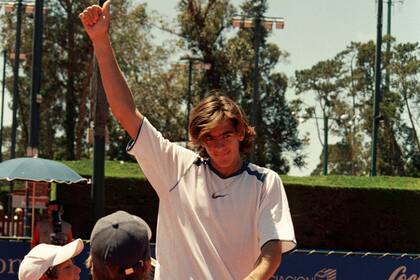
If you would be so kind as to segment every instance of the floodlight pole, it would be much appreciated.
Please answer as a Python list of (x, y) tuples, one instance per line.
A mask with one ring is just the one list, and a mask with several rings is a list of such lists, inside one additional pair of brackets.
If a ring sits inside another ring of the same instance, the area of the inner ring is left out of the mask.
[[(105, 150), (106, 126), (108, 114), (108, 106), (98, 66), (94, 57), (94, 64), (92, 82), (92, 95), (95, 96), (94, 115), (94, 126), (93, 149), (94, 156), (93, 161), (93, 170), (92, 181), (91, 196), (94, 206), (94, 218), (99, 219), (105, 215), (105, 195), (104, 191), (105, 155)], [(99, 0), (99, 5), (103, 6), (105, 0)]]
[(36, 0), (35, 5), (34, 29), (33, 34), (33, 48), (32, 71), (31, 105), (30, 128), (30, 134), (27, 153), (28, 156), (38, 156), (39, 136), (39, 104), (41, 101), (40, 89), (41, 85), (42, 61), (43, 21), (43, 0)]
[(192, 75), (193, 61), (190, 57), (190, 59), (188, 59), (188, 87), (187, 102), (187, 106), (186, 125), (186, 142), (190, 141), (189, 140), (189, 117), (191, 108), (192, 98), (192, 88), (191, 90), (192, 84)]
[[(265, 29), (271, 31), (274, 23), (276, 29), (284, 29), (284, 22), (283, 18), (273, 17), (265, 17), (262, 10), (261, 6), (260, 6), (255, 17), (250, 17), (236, 16), (232, 18), (232, 23), (234, 27), (247, 28), (253, 28), (254, 34), (254, 40), (253, 44), (254, 50), (254, 59), (253, 80), (252, 97), (251, 120), (252, 125), (254, 126), (258, 136), (260, 132), (260, 124), (261, 108), (260, 103), (259, 84), (260, 78), (259, 67), (260, 51), (261, 43), (262, 23)], [(251, 154), (251, 160), (255, 160), (256, 153), (258, 157), (259, 147), (258, 141), (255, 144), (256, 148), (256, 152)], [(251, 20), (254, 24), (248, 24)]]
[(13, 73), (13, 89), (12, 112), (12, 120), (11, 143), (11, 159), (15, 158), (16, 154), (16, 142), (17, 120), (17, 108), (18, 104), (17, 101), (19, 93), (18, 85), (19, 73), (20, 54), (21, 36), (22, 6), (23, 8), (22, 0), (18, 0), (17, 9), (16, 13), (17, 13), (16, 29), (15, 48), (15, 53)]
[(386, 44), (387, 64), (385, 76), (385, 92), (389, 92), (390, 84), (390, 76), (389, 65), (391, 61), (390, 57), (391, 45), (390, 37), (391, 35), (391, 16), (392, 4), (392, 0), (388, 0), (387, 3), (387, 34), (388, 36)]
[(3, 65), (2, 84), (2, 98), (1, 105), (0, 124), (0, 162), (4, 161), (3, 160), (2, 152), (3, 136), (3, 128), (4, 108), (4, 102), (5, 90), (5, 86), (6, 70), (7, 50), (3, 50)]
[(258, 125), (259, 91), (259, 54), (260, 50), (261, 18), (260, 9), (256, 18), (255, 17), (254, 36), (254, 60), (253, 83), (253, 93), (252, 98), (253, 96), (252, 102), (253, 106), (252, 107), (252, 123), (255, 127), (259, 133)]
[(324, 136), (323, 155), (323, 175), (326, 176), (328, 175), (328, 160), (329, 156), (328, 143), (328, 129), (329, 131), (328, 122), (328, 116), (325, 112), (323, 117), (324, 125)]
[(377, 32), (376, 54), (375, 59), (375, 90), (373, 112), (373, 123), (372, 136), (371, 165), (371, 169), (370, 176), (376, 176), (377, 172), (377, 145), (378, 129), (380, 117), (380, 112), (381, 90), (381, 58), (382, 36), (382, 22), (383, 4), (383, 0), (378, 0)]
[(189, 117), (192, 105), (192, 82), (193, 66), (196, 65), (195, 62), (203, 62), (203, 58), (194, 56), (188, 55), (183, 56), (179, 59), (182, 61), (188, 61), (188, 78), (187, 99), (187, 104), (186, 125), (186, 138), (185, 138), (188, 143), (189, 140)]

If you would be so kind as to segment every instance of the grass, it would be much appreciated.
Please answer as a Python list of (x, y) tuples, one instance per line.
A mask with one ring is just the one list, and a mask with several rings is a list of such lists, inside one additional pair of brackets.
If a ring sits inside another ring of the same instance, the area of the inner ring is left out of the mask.
[[(386, 188), (410, 190), (420, 190), (420, 178), (404, 177), (382, 176), (371, 177), (365, 176), (342, 176), (338, 175), (320, 176), (296, 177), (281, 175), (284, 185), (300, 185), (313, 186), (336, 187), (363, 188)], [(144, 175), (139, 167), (137, 163), (131, 162), (113, 161), (107, 160), (105, 163), (105, 177), (128, 178), (144, 178)], [(64, 161), (62, 162), (83, 176), (91, 177), (92, 175), (93, 165), (92, 160), (83, 159), (85, 160), (73, 161)], [(1, 186), (0, 190), (4, 189), (8, 189), (8, 186)]]
[(353, 176), (331, 175), (326, 176), (297, 177), (285, 176), (280, 176), (285, 184), (295, 184), (311, 186), (345, 187), (358, 188), (387, 188), (411, 190), (420, 190), (420, 178), (405, 177), (387, 176), (378, 176), (374, 177), (362, 176)]
[[(340, 187), (363, 188), (361, 187), (374, 188), (378, 188), (411, 189), (420, 190), (420, 178), (403, 177), (381, 176), (372, 177), (364, 176), (342, 176), (338, 175), (320, 176), (296, 177), (281, 175), (284, 184), (291, 184), (313, 186)], [(137, 163), (127, 162), (122, 163), (118, 161), (105, 161), (105, 172), (106, 176), (119, 177), (144, 178), (144, 176), (139, 168)], [(67, 161), (63, 162), (80, 174), (87, 176), (91, 176), (92, 172), (92, 160), (82, 160), (80, 161)]]
[[(136, 178), (144, 178), (143, 174), (137, 163), (120, 161), (116, 161), (106, 160), (105, 163), (105, 177)], [(93, 172), (93, 164), (92, 160), (83, 159), (85, 160), (73, 161), (61, 161), (81, 175), (91, 177)]]

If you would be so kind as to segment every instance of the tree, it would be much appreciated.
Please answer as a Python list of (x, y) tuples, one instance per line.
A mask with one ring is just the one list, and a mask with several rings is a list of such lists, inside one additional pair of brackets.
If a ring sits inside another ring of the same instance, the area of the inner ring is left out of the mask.
[[(309, 69), (298, 71), (295, 72), (295, 82), (296, 94), (298, 95), (302, 93), (314, 93), (314, 99), (321, 111), (323, 123), (324, 136), (324, 140), (319, 139), (323, 147), (323, 158), (322, 162), (324, 166), (322, 174), (327, 175), (329, 161), (328, 157), (329, 153), (328, 135), (331, 131), (335, 134), (339, 133), (337, 125), (341, 124), (342, 115), (338, 114), (342, 111), (345, 110), (346, 106), (342, 96), (343, 64), (341, 60), (337, 58), (319, 62)], [(315, 107), (306, 109), (307, 114), (303, 119), (315, 119), (318, 126), (318, 118)], [(333, 120), (333, 123), (330, 125), (328, 120)], [(332, 125), (336, 126), (334, 130), (332, 130)]]
[[(335, 125), (330, 127), (333, 133), (342, 139), (337, 143), (330, 146), (330, 156), (329, 166), (332, 174), (350, 174), (355, 175), (368, 173), (370, 160), (370, 139), (372, 128), (372, 107), (374, 91), (374, 65), (375, 45), (371, 41), (364, 43), (357, 43), (353, 42), (343, 51), (337, 54), (334, 59), (342, 63), (340, 78), (332, 82), (331, 87), (340, 87), (340, 99), (330, 103), (330, 111), (335, 117)], [(420, 159), (418, 141), (414, 116), (418, 116), (417, 103), (419, 85), (418, 81), (419, 75), (419, 48), (417, 43), (396, 44), (394, 38), (384, 38), (392, 41), (393, 47), (390, 53), (385, 53), (386, 58), (383, 66), (383, 70), (389, 69), (391, 82), (388, 88), (382, 86), (382, 97), (380, 110), (381, 118), (378, 144), (378, 170), (381, 175), (418, 176)], [(310, 69), (300, 71), (296, 73), (298, 93), (304, 90), (319, 90), (320, 85), (327, 86), (315, 73), (318, 66), (326, 62), (319, 62)], [(309, 84), (311, 75), (317, 77), (317, 83)], [(313, 174), (319, 174), (321, 166), (317, 166)], [(333, 72), (333, 68), (331, 64), (328, 68)], [(351, 167), (346, 163), (352, 162)]]
[[(44, 32), (41, 94), (43, 98), (40, 108), (40, 156), (62, 159), (78, 159), (84, 156), (89, 156), (85, 133), (90, 125), (92, 104), (92, 98), (89, 94), (92, 71), (93, 53), (90, 41), (82, 28), (77, 15), (92, 2), (84, 1), (59, 0), (48, 4), (48, 13), (44, 18)], [(183, 126), (179, 122), (181, 113), (178, 91), (172, 91), (173, 84), (168, 73), (166, 60), (170, 52), (174, 49), (173, 45), (154, 46), (150, 35), (151, 23), (144, 4), (133, 5), (131, 1), (113, 0), (111, 35), (114, 47), (121, 66), (135, 95), (136, 101), (140, 108), (160, 130), (165, 132), (170, 138), (179, 139), (179, 132)], [(25, 16), (23, 20), (22, 39), (22, 52), (28, 53), (28, 60), (22, 63), (20, 80), (19, 113), (18, 154), (24, 155), (28, 141), (29, 99), (23, 95), (30, 92), (32, 29), (32, 21)], [(1, 19), (5, 38), (2, 45), (8, 49), (12, 48), (14, 40), (14, 15), (3, 15)], [(117, 138), (110, 141), (119, 144), (119, 148), (124, 152), (126, 143), (119, 139), (120, 135), (114, 122), (110, 121), (109, 127), (110, 135)], [(116, 156), (111, 153), (111, 158), (121, 158)], [(7, 91), (12, 92), (9, 83)]]
[[(83, 71), (86, 61), (91, 61), (91, 49), (82, 36), (82, 30), (77, 17), (78, 11), (88, 4), (88, 1), (68, 1), (51, 2), (48, 8), (48, 14), (44, 15), (44, 35), (43, 46), (41, 94), (43, 98), (40, 108), (40, 150), (41, 156), (74, 159), (75, 125), (79, 117), (84, 118), (78, 114), (80, 103), (80, 93), (87, 88), (86, 79)], [(33, 21), (24, 13), (22, 24), (22, 52), (27, 54), (28, 60), (22, 66), (20, 80), (20, 93), (18, 103), (19, 112), (18, 119), (18, 127), (22, 132), (22, 136), (18, 138), (19, 147), (19, 154), (24, 154), (28, 143), (29, 115), (29, 102), (32, 50)], [(3, 46), (9, 49), (14, 45), (14, 14), (2, 17), (3, 32), (7, 34), (7, 41), (3, 41)], [(7, 89), (11, 92), (11, 88)]]

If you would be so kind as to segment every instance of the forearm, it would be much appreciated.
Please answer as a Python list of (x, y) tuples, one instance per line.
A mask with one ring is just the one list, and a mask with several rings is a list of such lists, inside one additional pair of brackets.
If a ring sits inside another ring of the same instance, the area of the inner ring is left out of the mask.
[(90, 6), (83, 11), (79, 16), (83, 25), (93, 44), (95, 55), (97, 59), (106, 96), (109, 104), (114, 115), (131, 137), (135, 140), (143, 117), (137, 110), (135, 104), (134, 99), (126, 81), (119, 67), (108, 35), (110, 20), (110, 0), (107, 0), (102, 7), (95, 5)]
[(267, 280), (271, 278), (275, 273), (279, 266), (281, 262), (282, 253), (281, 252), (281, 241), (270, 241), (262, 248), (261, 253), (253, 269), (249, 275), (244, 280)]
[(134, 140), (138, 132), (138, 128), (140, 124), (142, 116), (136, 109), (133, 96), (121, 71), (117, 63), (115, 55), (108, 36), (103, 36), (103, 37), (94, 41), (93, 42), (94, 49), (101, 75), (102, 81), (108, 102), (115, 117), (127, 131)]

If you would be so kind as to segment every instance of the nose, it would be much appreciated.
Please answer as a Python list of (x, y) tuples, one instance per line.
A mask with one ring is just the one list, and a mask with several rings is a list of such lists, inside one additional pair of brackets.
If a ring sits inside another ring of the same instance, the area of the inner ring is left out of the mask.
[(220, 138), (218, 139), (217, 139), (215, 143), (215, 147), (216, 149), (220, 149), (224, 148), (226, 143), (225, 140), (226, 139)]

